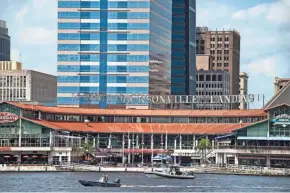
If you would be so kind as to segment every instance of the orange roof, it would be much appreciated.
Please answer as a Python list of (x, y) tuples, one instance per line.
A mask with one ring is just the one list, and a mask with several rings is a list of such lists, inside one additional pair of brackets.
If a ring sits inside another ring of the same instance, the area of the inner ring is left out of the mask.
[(130, 116), (178, 116), (201, 117), (251, 117), (253, 116), (266, 117), (267, 115), (265, 111), (261, 109), (249, 110), (142, 110), (120, 109), (99, 109), (85, 108), (63, 107), (51, 107), (36, 105), (27, 104), (16, 102), (5, 102), (23, 109), (54, 113), (63, 114), (68, 114), (91, 115), (107, 115)]
[(29, 120), (36, 123), (53, 129), (60, 130), (72, 131), (77, 132), (84, 132), (107, 133), (154, 133), (159, 134), (157, 133), (180, 134), (225, 134), (230, 133), (234, 130), (251, 124), (191, 124), (169, 123), (89, 123), (88, 126), (83, 123), (79, 122), (51, 122), (40, 120)]

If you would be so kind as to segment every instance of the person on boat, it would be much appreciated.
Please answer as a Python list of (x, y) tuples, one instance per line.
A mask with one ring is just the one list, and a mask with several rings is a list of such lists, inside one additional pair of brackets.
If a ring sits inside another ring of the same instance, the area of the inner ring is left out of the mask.
[(105, 172), (103, 178), (104, 181), (103, 182), (107, 183), (108, 181), (108, 176), (107, 172)]

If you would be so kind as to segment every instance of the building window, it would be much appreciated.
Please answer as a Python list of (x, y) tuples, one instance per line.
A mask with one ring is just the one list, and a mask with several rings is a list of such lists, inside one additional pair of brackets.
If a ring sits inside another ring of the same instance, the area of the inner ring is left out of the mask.
[(229, 65), (229, 63), (224, 63), (224, 67), (228, 67)]
[(229, 48), (229, 44), (225, 44), (225, 48)]
[(211, 44), (211, 48), (214, 48), (215, 46), (215, 44)]
[(196, 44), (199, 44), (199, 40), (196, 40)]
[(210, 50), (210, 54), (215, 54), (215, 50)]
[(205, 43), (205, 40), (202, 40), (200, 41), (202, 45), (203, 44)]
[(218, 44), (218, 48), (222, 48), (222, 44)]
[(229, 41), (229, 37), (225, 37), (225, 41), (229, 42), (227, 41)]
[(229, 58), (230, 57), (226, 56), (225, 55), (224, 60), (229, 60)]
[(219, 36), (218, 41), (222, 41), (222, 37), (220, 37)]
[(229, 50), (224, 50), (224, 54), (229, 54)]
[(215, 41), (215, 37), (211, 37), (210, 39), (211, 41)]
[(221, 67), (222, 66), (221, 63), (217, 63), (217, 67)]
[(222, 50), (217, 50), (217, 54), (222, 54)]

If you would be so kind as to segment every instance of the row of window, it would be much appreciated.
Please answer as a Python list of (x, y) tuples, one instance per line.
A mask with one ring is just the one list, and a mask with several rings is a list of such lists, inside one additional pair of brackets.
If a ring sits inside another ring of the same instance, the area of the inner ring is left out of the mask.
[[(60, 83), (98, 83), (100, 80), (101, 79), (102, 81), (103, 75), (100, 79), (100, 76), (97, 76), (93, 75), (91, 76), (59, 76), (57, 77), (57, 81)], [(148, 83), (149, 81), (149, 77), (147, 76), (113, 76), (107, 75), (105, 78), (106, 82), (109, 83)]]
[(223, 88), (223, 84), (215, 84), (217, 83), (209, 84), (205, 84), (200, 83), (196, 84), (196, 87), (199, 88)]
[(220, 95), (218, 96), (223, 95), (225, 94), (222, 92), (197, 92), (197, 95), (204, 96), (215, 96)]
[[(210, 48), (216, 48), (215, 44), (211, 44)], [(222, 48), (222, 44), (217, 44), (217, 48)], [(224, 48), (229, 48), (229, 44), (224, 44)]]
[(91, 121), (92, 122), (115, 122), (136, 123), (140, 123), (138, 122), (145, 123), (198, 123), (240, 123), (241, 121), (244, 123), (249, 123), (256, 122), (260, 121), (264, 119), (264, 117), (209, 117), (159, 117), (137, 116), (103, 116), (99, 115), (91, 116), (71, 115), (68, 115), (54, 114), (46, 113), (42, 115), (43, 119), (51, 121), (55, 120), (58, 121), (78, 121), (82, 122), (87, 119)]
[(148, 1), (119, 1), (121, 2), (108, 1), (107, 4), (104, 0), (103, 4), (99, 1), (59, 1), (58, 4), (58, 8), (99, 8), (102, 6), (102, 7), (115, 8), (149, 8), (150, 6), (150, 2)]
[(218, 75), (214, 74), (210, 75), (212, 74), (205, 74), (207, 75), (203, 74), (199, 74), (196, 76), (196, 80), (199, 81), (223, 81), (224, 79), (222, 75)]
[[(149, 19), (150, 13), (148, 12), (108, 12), (107, 20), (108, 19)], [(61, 19), (100, 19), (100, 12), (58, 12), (58, 18)]]
[(58, 51), (99, 51), (100, 49), (100, 47), (108, 51), (149, 51), (149, 45), (143, 44), (122, 44), (114, 45), (100, 44), (102, 45), (96, 44), (59, 44), (58, 47)]
[[(218, 67), (222, 67), (222, 64), (222, 63), (216, 63), (217, 64), (213, 63), (212, 62), (212, 66), (215, 67), (215, 65)], [(224, 64), (223, 66), (225, 67), (229, 67), (229, 63), (223, 63)]]
[(148, 24), (150, 23), (108, 23), (106, 29), (100, 28), (100, 23), (58, 23), (58, 29), (74, 29), (99, 30), (103, 31), (110, 30), (128, 30), (126, 29), (133, 30), (149, 30), (150, 25)]
[[(58, 36), (58, 40), (100, 40), (100, 33), (85, 33), (81, 32), (83, 33), (59, 33)], [(149, 40), (149, 34), (135, 34), (129, 33), (131, 34), (123, 33), (108, 33), (107, 35), (107, 39), (110, 40)]]
[[(97, 87), (58, 87), (57, 90), (58, 93), (99, 93), (100, 90), (100, 92), (111, 93), (120, 93), (137, 94), (147, 94), (149, 88), (147, 87), (106, 87), (105, 90), (101, 90), (101, 88)], [(133, 99), (138, 100), (137, 98), (133, 98)], [(92, 97), (91, 97), (92, 99), (94, 98)], [(85, 96), (84, 99), (85, 101)], [(74, 100), (76, 100), (75, 98)]]
[(89, 54), (73, 55), (69, 55), (62, 54), (58, 55), (58, 61), (89, 61), (96, 62), (100, 61), (117, 62), (148, 62), (149, 60), (149, 56), (147, 55), (129, 55), (105, 54), (103, 58), (100, 54)]
[[(59, 65), (57, 68), (58, 72), (99, 72), (100, 68), (99, 66), (85, 65), (77, 65), (79, 66), (71, 65)], [(107, 66), (106, 68), (106, 72), (149, 72), (149, 67), (147, 66)]]
[[(225, 60), (229, 60), (229, 56), (223, 56), (225, 57), (219, 56), (218, 57), (217, 55), (216, 60), (220, 60), (224, 59)], [(215, 60), (215, 58), (212, 59)]]

